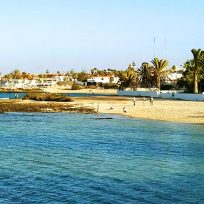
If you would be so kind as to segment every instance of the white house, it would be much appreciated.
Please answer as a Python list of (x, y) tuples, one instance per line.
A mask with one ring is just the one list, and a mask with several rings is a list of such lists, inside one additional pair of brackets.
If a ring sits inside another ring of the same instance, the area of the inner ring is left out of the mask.
[(65, 75), (53, 75), (52, 79), (56, 80), (58, 82), (63, 82), (65, 79), (66, 78)]
[(88, 79), (87, 80), (87, 84), (91, 84), (104, 83), (118, 83), (119, 79), (119, 78), (112, 75), (113, 76), (94, 76)]
[(7, 88), (25, 88), (36, 87), (36, 80), (20, 79), (11, 79), (9, 80), (5, 79), (1, 79), (0, 83), (0, 87)]
[(48, 87), (55, 86), (57, 84), (57, 80), (49, 79), (45, 78), (47, 79), (41, 79), (38, 78), (30, 80), (28, 79), (11, 79), (9, 80), (5, 79), (1, 79), (0, 83), (0, 87), (5, 88), (27, 88), (44, 87)]
[(183, 76), (182, 73), (182, 71), (185, 69), (182, 67), (176, 67), (176, 70), (172, 73), (168, 75), (167, 83), (170, 84), (176, 83), (178, 79), (179, 79)]
[(50, 78), (46, 78), (44, 79), (38, 80), (37, 87), (52, 87), (56, 86), (57, 82), (57, 80)]

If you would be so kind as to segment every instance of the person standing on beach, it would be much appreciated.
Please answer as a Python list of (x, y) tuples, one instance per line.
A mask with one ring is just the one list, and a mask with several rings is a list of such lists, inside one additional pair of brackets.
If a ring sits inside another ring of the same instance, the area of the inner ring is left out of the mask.
[(147, 98), (143, 97), (143, 107), (145, 105), (146, 99)]
[(134, 96), (133, 100), (133, 104), (135, 107), (136, 102), (136, 98)]
[(97, 115), (99, 112), (99, 105), (97, 105)]
[(150, 97), (150, 105), (153, 105), (153, 97)]

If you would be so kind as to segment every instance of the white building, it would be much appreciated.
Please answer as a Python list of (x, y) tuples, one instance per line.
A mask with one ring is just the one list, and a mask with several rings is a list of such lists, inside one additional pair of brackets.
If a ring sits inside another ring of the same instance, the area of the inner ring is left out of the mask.
[(184, 71), (184, 68), (180, 66), (181, 67), (176, 67), (175, 71), (172, 73), (168, 75), (167, 83), (171, 84), (176, 83), (178, 79), (180, 79), (183, 75), (182, 76), (182, 71)]
[(45, 87), (53, 87), (57, 85), (57, 82), (61, 82), (64, 81), (64, 76), (62, 75), (54, 75), (47, 78), (48, 77), (40, 78), (38, 76), (33, 79), (9, 79), (1, 78), (0, 83), (0, 87), (5, 88), (28, 88)]
[(57, 80), (49, 78), (45, 78), (47, 79), (38, 80), (37, 87), (53, 87), (57, 85)]
[(87, 84), (91, 84), (104, 83), (118, 83), (119, 79), (119, 77), (111, 76), (94, 76), (88, 79), (87, 80)]

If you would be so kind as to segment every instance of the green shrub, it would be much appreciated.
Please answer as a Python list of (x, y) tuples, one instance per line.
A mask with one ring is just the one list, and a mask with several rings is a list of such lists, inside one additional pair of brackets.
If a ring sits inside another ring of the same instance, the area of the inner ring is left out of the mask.
[(98, 88), (98, 85), (88, 85), (84, 88), (87, 89), (94, 89)]
[(30, 100), (43, 101), (51, 101), (66, 102), (71, 102), (74, 100), (70, 98), (70, 97), (62, 95), (64, 94), (46, 93), (29, 93), (22, 99), (26, 100)]
[(81, 88), (81, 86), (75, 83), (74, 83), (71, 88), (71, 90), (80, 90)]
[(114, 83), (105, 83), (101, 85), (103, 86), (102, 87), (105, 89), (118, 89), (118, 84)]
[(172, 90), (176, 88), (174, 85), (166, 84), (162, 84), (160, 89), (163, 90)]

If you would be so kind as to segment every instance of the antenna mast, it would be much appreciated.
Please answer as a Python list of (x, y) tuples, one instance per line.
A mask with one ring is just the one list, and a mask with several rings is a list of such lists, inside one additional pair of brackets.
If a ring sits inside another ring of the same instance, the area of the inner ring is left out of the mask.
[(165, 45), (164, 56), (166, 60), (167, 55), (166, 57), (167, 51), (166, 49), (167, 45), (167, 41), (165, 36), (165, 42), (163, 43), (165, 43), (164, 47)]
[(154, 35), (154, 59), (156, 56), (156, 39)]

